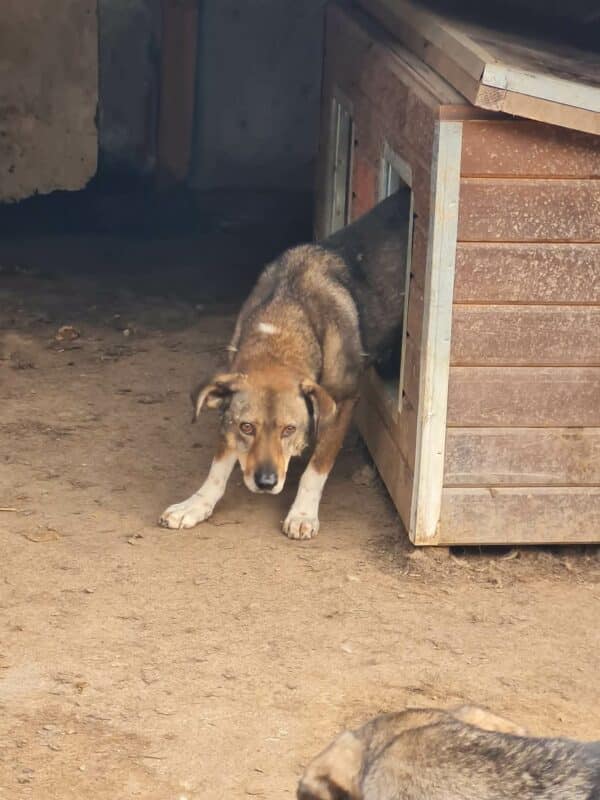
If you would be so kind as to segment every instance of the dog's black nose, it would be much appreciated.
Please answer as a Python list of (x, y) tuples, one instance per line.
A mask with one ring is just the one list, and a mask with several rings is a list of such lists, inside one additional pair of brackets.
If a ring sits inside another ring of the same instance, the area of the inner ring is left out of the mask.
[(261, 490), (271, 490), (277, 485), (277, 475), (274, 469), (270, 466), (266, 466), (264, 467), (260, 467), (255, 471), (254, 479), (257, 487)]

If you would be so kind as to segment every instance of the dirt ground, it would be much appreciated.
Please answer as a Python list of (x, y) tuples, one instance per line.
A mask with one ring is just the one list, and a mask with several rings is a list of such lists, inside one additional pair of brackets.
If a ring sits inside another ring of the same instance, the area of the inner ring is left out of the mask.
[[(367, 459), (354, 433), (349, 439), (327, 487), (321, 513), (322, 533), (312, 542), (290, 542), (279, 532), (296, 480), (277, 498), (252, 496), (236, 476), (212, 520), (190, 531), (171, 533), (156, 526), (158, 515), (168, 504), (182, 499), (198, 487), (209, 464), (216, 421), (209, 413), (193, 428), (190, 423), (189, 388), (220, 362), (231, 329), (233, 301), (228, 305), (210, 283), (225, 265), (250, 259), (244, 247), (214, 246), (186, 282), (157, 267), (178, 252), (176, 245), (70, 244), (71, 263), (103, 260), (121, 263), (120, 272), (77, 274), (74, 269), (60, 272), (43, 241), (21, 249), (19, 268), (0, 271), (0, 797), (38, 800), (219, 800), (222, 799), (293, 797), (300, 770), (343, 727), (405, 705), (450, 705), (464, 701), (479, 702), (524, 724), (536, 733), (600, 738), (600, 554), (593, 548), (495, 550), (494, 552), (417, 551), (410, 546), (383, 487), (364, 476)], [(154, 271), (126, 270), (128, 252), (137, 264), (152, 262)], [(224, 285), (243, 286), (244, 280), (225, 276)], [(13, 268), (18, 254), (3, 255)]]

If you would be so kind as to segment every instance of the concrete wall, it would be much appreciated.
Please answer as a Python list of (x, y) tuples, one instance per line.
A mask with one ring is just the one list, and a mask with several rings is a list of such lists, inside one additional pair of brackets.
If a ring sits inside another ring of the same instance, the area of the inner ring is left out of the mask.
[(156, 136), (159, 93), (159, 58), (161, 17), (160, 0), (98, 0), (100, 29), (100, 101), (99, 116), (100, 164), (102, 172), (117, 172), (134, 176), (148, 175), (154, 169), (156, 160)]
[(97, 159), (97, 134), (95, 122), (97, 103), (97, 13), (95, 0), (2, 0), (0, 15), (0, 200), (11, 201), (58, 189), (80, 189), (95, 174)]
[(193, 183), (203, 188), (219, 188), (231, 186), (259, 186), (271, 188), (312, 188), (318, 129), (324, 0), (205, 0), (202, 4), (198, 55), (197, 118), (194, 152)]

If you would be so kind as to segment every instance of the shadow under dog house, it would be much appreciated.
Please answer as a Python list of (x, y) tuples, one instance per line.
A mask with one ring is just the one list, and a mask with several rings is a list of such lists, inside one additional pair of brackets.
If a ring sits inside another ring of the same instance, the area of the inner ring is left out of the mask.
[[(411, 232), (407, 262), (407, 286), (399, 382), (386, 384), (373, 369), (365, 377), (357, 413), (357, 423), (412, 541), (416, 544), (492, 544), (600, 542), (600, 136), (592, 133), (600, 115), (582, 115), (584, 132), (476, 107), (439, 74), (369, 15), (335, 2), (327, 10), (315, 232), (318, 239), (359, 217), (395, 190), (411, 191)], [(402, 15), (394, 21), (402, 34)]]

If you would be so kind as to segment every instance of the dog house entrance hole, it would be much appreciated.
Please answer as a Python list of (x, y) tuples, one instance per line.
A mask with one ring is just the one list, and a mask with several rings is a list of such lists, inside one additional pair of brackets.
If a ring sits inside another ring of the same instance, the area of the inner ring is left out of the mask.
[[(382, 365), (377, 371), (385, 388), (385, 392), (395, 412), (401, 413), (403, 404), (404, 371), (407, 329), (408, 300), (410, 279), (414, 213), (413, 208), (412, 173), (410, 165), (396, 154), (388, 145), (384, 143), (379, 180), (378, 199), (379, 203), (397, 192), (406, 192), (409, 196), (409, 215), (407, 231), (407, 251), (405, 255), (405, 269), (403, 277), (404, 303), (401, 328), (393, 356), (393, 363)], [(355, 132), (351, 106), (336, 89), (332, 103), (330, 124), (332, 148), (329, 157), (329, 173), (327, 209), (327, 234), (334, 233), (349, 223), (351, 215), (353, 148)]]
[(401, 330), (394, 357), (399, 359), (399, 363), (392, 364), (391, 375), (389, 371), (380, 372), (380, 377), (385, 387), (386, 392), (399, 412), (401, 412), (403, 405), (404, 372), (407, 330), (408, 303), (411, 269), (411, 261), (414, 213), (413, 208), (412, 175), (411, 167), (385, 143), (381, 166), (379, 193), (380, 202), (398, 192), (404, 192), (409, 194), (409, 216), (407, 234), (407, 251), (405, 255), (404, 288), (404, 305)]

